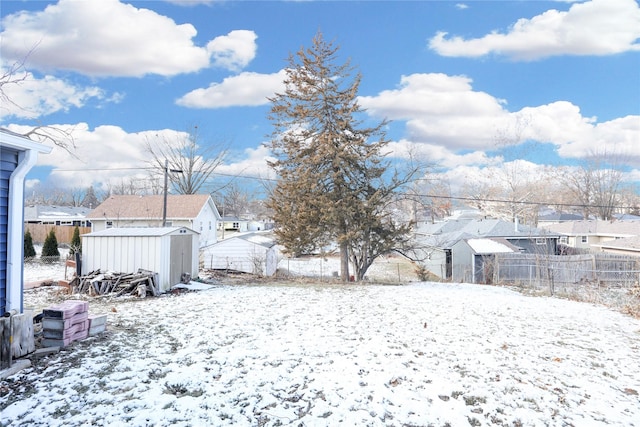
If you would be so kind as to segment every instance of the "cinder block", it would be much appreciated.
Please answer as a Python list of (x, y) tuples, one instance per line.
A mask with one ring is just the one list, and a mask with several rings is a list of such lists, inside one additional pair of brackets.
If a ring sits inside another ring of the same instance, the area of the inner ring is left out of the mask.
[(82, 322), (88, 320), (89, 316), (88, 312), (84, 311), (76, 314), (71, 317), (67, 319), (53, 318), (43, 317), (42, 325), (44, 330), (63, 330), (68, 328), (74, 324)]
[(89, 329), (89, 320), (85, 320), (80, 322), (75, 323), (67, 328), (61, 330), (59, 329), (49, 329), (43, 328), (43, 334), (44, 338), (59, 339), (71, 338), (78, 333)]
[(88, 311), (88, 302), (84, 301), (76, 300), (68, 300), (60, 304), (43, 310), (44, 317), (58, 319), (65, 319), (70, 318), (79, 313)]
[(93, 336), (101, 333), (106, 331), (107, 314), (103, 314), (101, 315), (95, 315), (89, 316), (89, 336)]
[(59, 339), (48, 339), (46, 338), (42, 340), (42, 345), (45, 347), (65, 347), (70, 344), (73, 340), (71, 338)]

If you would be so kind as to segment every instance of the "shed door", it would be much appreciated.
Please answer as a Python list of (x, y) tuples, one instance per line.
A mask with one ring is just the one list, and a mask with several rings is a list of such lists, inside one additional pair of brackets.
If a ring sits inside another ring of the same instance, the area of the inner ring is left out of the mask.
[(192, 235), (176, 235), (171, 236), (170, 265), (169, 280), (170, 278), (170, 286), (180, 283), (182, 273), (192, 273)]
[[(9, 183), (11, 175), (18, 165), (19, 155), (18, 151), (3, 147), (0, 151), (0, 315), (4, 314), (6, 306), (6, 293), (8, 285), (6, 281), (7, 277), (8, 239), (8, 224), (9, 202)], [(21, 278), (14, 278), (15, 280), (12, 286), (20, 286)], [(22, 248), (24, 245), (13, 242), (14, 248)], [(22, 224), (22, 218), (15, 223)]]

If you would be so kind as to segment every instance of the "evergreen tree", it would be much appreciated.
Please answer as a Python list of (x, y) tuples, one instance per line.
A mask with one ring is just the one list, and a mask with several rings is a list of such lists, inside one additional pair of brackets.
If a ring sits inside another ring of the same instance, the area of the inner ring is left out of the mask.
[(44, 242), (41, 257), (42, 259), (48, 262), (54, 262), (59, 260), (60, 254), (58, 248), (58, 244), (54, 229), (51, 229)]
[(81, 253), (82, 251), (81, 241), (80, 236), (79, 227), (75, 226), (73, 234), (70, 245), (70, 255), (74, 255), (76, 253)]
[(100, 204), (94, 190), (93, 186), (91, 186), (87, 188), (86, 192), (81, 204), (84, 207), (92, 209), (95, 208)]
[(410, 180), (418, 171), (417, 167), (404, 175), (390, 172), (390, 163), (384, 160), (383, 151), (388, 142), (383, 130), (387, 123), (383, 122), (371, 127), (362, 126), (364, 113), (356, 100), (361, 77), (359, 73), (352, 77), (352, 68), (349, 62), (338, 64), (338, 48), (323, 39), (320, 33), (314, 37), (312, 48), (299, 50), (296, 56), (290, 55), (284, 92), (270, 99), (272, 104), (269, 117), (275, 127), (269, 145), (276, 159), (268, 164), (277, 172), (279, 178), (270, 195), (267, 206), (272, 209), (277, 225), (276, 236), (287, 252), (295, 255), (321, 249), (330, 242), (336, 242), (340, 249), (342, 281), (349, 280), (349, 262), (354, 266), (356, 278), (361, 280), (374, 259), (406, 240), (409, 226), (396, 226), (386, 209), (395, 196), (395, 191)]
[(24, 255), (23, 255), (25, 259), (32, 258), (36, 257), (36, 252), (34, 247), (33, 242), (32, 236), (29, 230), (27, 230), (24, 235)]

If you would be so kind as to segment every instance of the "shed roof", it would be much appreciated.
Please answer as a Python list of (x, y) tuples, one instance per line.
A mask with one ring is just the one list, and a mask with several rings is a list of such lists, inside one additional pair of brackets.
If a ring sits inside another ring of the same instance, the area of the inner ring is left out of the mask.
[(518, 252), (519, 250), (517, 247), (509, 243), (505, 240), (501, 239), (475, 238), (467, 239), (466, 241), (476, 254), (482, 254), (505, 253)]
[(111, 228), (95, 232), (85, 234), (82, 236), (101, 237), (118, 236), (149, 237), (155, 237), (167, 235), (174, 233), (179, 230), (184, 230), (189, 234), (199, 234), (199, 233), (186, 227), (132, 227), (130, 228), (124, 227), (122, 228)]
[[(87, 217), (90, 219), (107, 218), (112, 219), (116, 218), (123, 219), (139, 219), (162, 218), (164, 199), (164, 195), (150, 195), (146, 196), (128, 195), (113, 195), (96, 207)], [(210, 198), (209, 194), (199, 195), (167, 195), (167, 208), (166, 217), (174, 219), (178, 218), (187, 219), (196, 218)]]

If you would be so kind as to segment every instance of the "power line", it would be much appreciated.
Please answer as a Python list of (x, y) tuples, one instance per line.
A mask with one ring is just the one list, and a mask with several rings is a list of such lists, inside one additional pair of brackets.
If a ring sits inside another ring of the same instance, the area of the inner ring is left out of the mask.
[[(463, 201), (496, 203), (526, 205), (549, 205), (561, 207), (588, 208), (610, 208), (632, 210), (637, 206), (615, 206), (567, 203), (553, 203), (534, 201), (516, 201), (504, 199), (480, 198), (456, 196), (425, 194), (412, 193), (411, 196), (439, 199), (458, 200)], [(155, 167), (123, 167), (119, 168), (94, 168), (72, 169), (53, 169), (52, 172), (72, 172), (95, 171), (137, 170), (155, 170)], [(233, 178), (239, 178), (262, 181), (277, 182), (277, 179), (273, 178), (259, 177), (248, 175), (218, 172), (213, 171), (212, 175), (216, 175)]]

